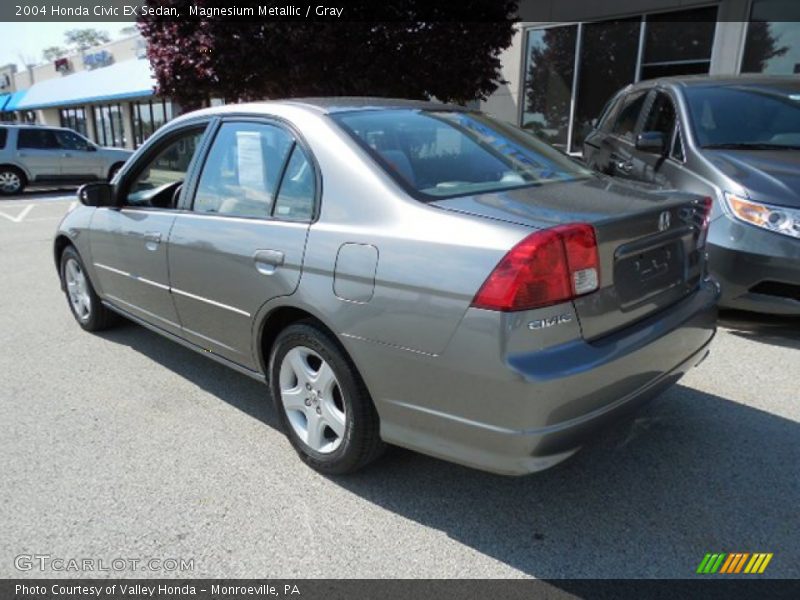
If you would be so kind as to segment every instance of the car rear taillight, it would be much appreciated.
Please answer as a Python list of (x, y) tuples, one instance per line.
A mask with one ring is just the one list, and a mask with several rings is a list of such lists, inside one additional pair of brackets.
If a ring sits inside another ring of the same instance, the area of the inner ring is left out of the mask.
[(524, 310), (553, 305), (595, 291), (599, 286), (599, 262), (594, 228), (587, 224), (569, 224), (533, 233), (514, 246), (503, 258), (483, 284), (472, 302), (472, 306), (489, 310), (512, 311)]

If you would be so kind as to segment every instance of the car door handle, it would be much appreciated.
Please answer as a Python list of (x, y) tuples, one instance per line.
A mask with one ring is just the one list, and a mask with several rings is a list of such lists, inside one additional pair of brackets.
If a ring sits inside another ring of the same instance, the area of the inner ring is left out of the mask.
[(66, 153), (62, 153), (62, 157), (71, 157), (72, 155), (72, 154), (65, 152)]
[(616, 166), (618, 169), (622, 171), (627, 173), (631, 171), (633, 167), (633, 166), (632, 162), (626, 161), (617, 161)]
[(255, 253), (254, 258), (255, 267), (261, 274), (268, 275), (272, 275), (278, 267), (284, 264), (285, 259), (285, 255), (282, 251), (274, 250), (260, 250)]
[(145, 245), (148, 250), (155, 251), (158, 247), (161, 241), (162, 237), (160, 232), (146, 232), (144, 235)]

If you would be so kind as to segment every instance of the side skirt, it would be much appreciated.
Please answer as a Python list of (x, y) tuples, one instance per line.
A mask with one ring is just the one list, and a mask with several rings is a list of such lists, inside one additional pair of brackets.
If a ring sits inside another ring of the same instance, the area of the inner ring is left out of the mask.
[(266, 377), (260, 373), (238, 364), (177, 336), (130, 313), (105, 300), (102, 300), (103, 305), (124, 317), (166, 338), (213, 360), (238, 372), (248, 376), (262, 383), (267, 383)]

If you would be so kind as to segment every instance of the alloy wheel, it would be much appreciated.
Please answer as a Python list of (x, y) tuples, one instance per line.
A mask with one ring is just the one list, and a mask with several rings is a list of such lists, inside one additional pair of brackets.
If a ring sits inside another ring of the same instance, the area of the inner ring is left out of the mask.
[(282, 360), (279, 377), (279, 385), (283, 407), (290, 424), (297, 436), (311, 449), (321, 454), (333, 453), (342, 443), (346, 427), (345, 405), (340, 385), (332, 368), (316, 351), (304, 346), (297, 346), (288, 351)]
[(5, 193), (14, 193), (20, 190), (22, 186), (22, 181), (19, 175), (13, 171), (8, 170), (0, 173), (0, 188)]
[(88, 321), (91, 316), (91, 299), (88, 288), (87, 279), (78, 261), (70, 257), (66, 262), (64, 268), (67, 291), (71, 305), (78, 319), (82, 322)]

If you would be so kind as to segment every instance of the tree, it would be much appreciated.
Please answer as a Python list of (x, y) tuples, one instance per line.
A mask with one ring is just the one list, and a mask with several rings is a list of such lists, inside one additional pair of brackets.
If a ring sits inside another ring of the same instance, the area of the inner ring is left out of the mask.
[(65, 48), (60, 46), (52, 46), (45, 48), (42, 52), (43, 59), (48, 62), (51, 62), (66, 55), (69, 51)]
[(90, 48), (111, 41), (107, 32), (91, 28), (85, 28), (83, 29), (72, 29), (65, 32), (65, 42), (69, 45), (82, 52)]
[[(418, 98), (435, 97), (440, 100), (463, 102), (487, 97), (501, 81), (499, 52), (511, 44), (517, 0), (463, 0), (460, 7), (473, 21), (443, 21), (447, 8), (437, 8), (432, 0), (403, 0), (391, 3), (395, 16), (402, 15), (402, 21), (374, 21), (374, 3), (363, 0), (347, 4), (348, 15), (371, 14), (372, 19), (323, 22), (274, 20), (249, 22), (212, 18), (196, 20), (151, 16), (139, 18), (139, 26), (148, 43), (148, 55), (157, 80), (159, 93), (170, 96), (186, 107), (196, 107), (209, 97), (222, 97), (228, 100), (248, 100), (290, 96), (355, 95)], [(147, 0), (147, 5), (175, 6), (180, 14), (188, 14), (190, 5), (213, 6), (212, 0)], [(281, 4), (265, 0), (258, 2), (239, 2), (239, 6)]]

